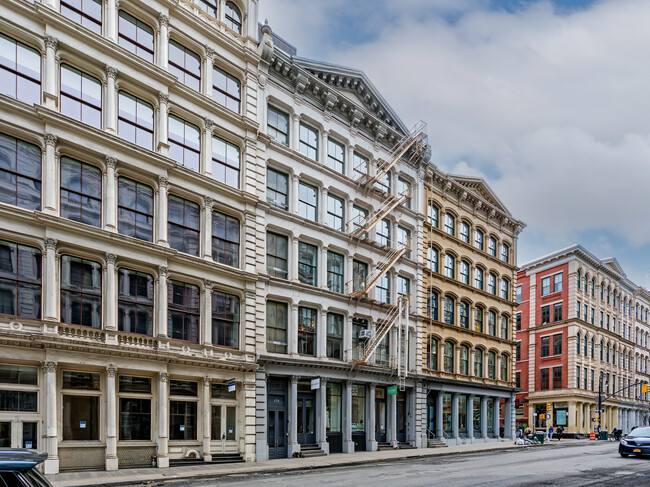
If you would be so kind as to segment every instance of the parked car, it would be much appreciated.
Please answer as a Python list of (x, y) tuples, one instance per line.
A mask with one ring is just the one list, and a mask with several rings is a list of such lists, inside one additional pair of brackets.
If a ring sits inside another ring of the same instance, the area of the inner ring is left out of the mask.
[(5, 485), (8, 487), (52, 487), (49, 482), (35, 467), (47, 459), (48, 453), (35, 450), (7, 448), (0, 448), (0, 485)]
[(650, 427), (640, 427), (633, 430), (627, 435), (620, 440), (619, 447), (619, 454), (623, 457), (627, 457), (630, 455), (650, 455)]

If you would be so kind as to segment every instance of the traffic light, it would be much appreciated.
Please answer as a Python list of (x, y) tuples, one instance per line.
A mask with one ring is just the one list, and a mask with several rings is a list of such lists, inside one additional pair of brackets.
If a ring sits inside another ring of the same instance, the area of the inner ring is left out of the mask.
[(520, 401), (521, 400), (517, 399), (515, 401), (515, 407), (518, 408), (520, 407)]
[(551, 403), (547, 403), (546, 405), (546, 409), (547, 413), (552, 411), (552, 407)]
[(641, 392), (644, 393), (650, 393), (650, 384), (649, 384), (645, 383), (647, 384), (642, 384), (642, 388)]

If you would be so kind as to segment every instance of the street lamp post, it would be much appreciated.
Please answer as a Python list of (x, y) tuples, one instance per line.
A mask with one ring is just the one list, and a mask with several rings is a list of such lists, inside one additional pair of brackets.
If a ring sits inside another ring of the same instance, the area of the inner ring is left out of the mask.
[[(601, 371), (599, 378), (598, 402), (598, 424), (599, 430), (602, 430), (602, 390), (604, 373)], [(607, 377), (606, 384), (608, 388), (609, 380)]]

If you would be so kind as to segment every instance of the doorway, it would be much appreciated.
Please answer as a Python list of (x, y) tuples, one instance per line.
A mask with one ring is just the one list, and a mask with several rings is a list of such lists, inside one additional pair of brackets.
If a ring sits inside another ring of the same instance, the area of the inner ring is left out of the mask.
[(297, 442), (302, 445), (316, 443), (315, 430), (315, 394), (313, 393), (299, 393), (297, 397)]
[(285, 380), (275, 379), (269, 380), (269, 388), (267, 402), (267, 440), (269, 451), (269, 459), (287, 458), (287, 422), (286, 418), (287, 384)]
[(396, 404), (397, 406), (397, 442), (406, 442), (406, 418), (407, 414), (406, 399), (406, 391), (398, 391)]
[(386, 442), (386, 388), (380, 387), (375, 388), (375, 440), (378, 442)]

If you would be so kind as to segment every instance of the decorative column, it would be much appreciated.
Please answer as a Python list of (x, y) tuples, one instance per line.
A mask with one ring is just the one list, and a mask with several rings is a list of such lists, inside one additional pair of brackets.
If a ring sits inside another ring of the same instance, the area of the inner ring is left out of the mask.
[(349, 315), (345, 317), (343, 333), (343, 347), (344, 353), (343, 360), (348, 361), (352, 360), (354, 352), (352, 349), (352, 324), (353, 316)]
[(319, 191), (320, 195), (320, 200), (318, 208), (317, 220), (322, 223), (326, 225), (327, 223), (327, 213), (328, 197), (328, 193), (327, 188), (321, 187)]
[(118, 196), (115, 172), (117, 162), (116, 158), (107, 156), (105, 160), (106, 166), (106, 196), (104, 201), (105, 209), (105, 229), (110, 231), (117, 232), (117, 216)]
[(347, 147), (347, 151), (345, 165), (344, 169), (345, 175), (349, 177), (353, 177), (354, 171), (354, 146), (351, 142)]
[(158, 292), (157, 307), (156, 311), (157, 315), (157, 337), (167, 337), (168, 331), (168, 314), (167, 310), (168, 306), (168, 290), (167, 279), (168, 271), (167, 267), (159, 266), (158, 269)]
[(291, 177), (291, 185), (289, 197), (290, 203), (288, 210), (291, 213), (298, 213), (298, 206), (299, 184), (299, 176), (293, 172), (290, 177)]
[(317, 414), (317, 441), (321, 449), (327, 454), (329, 454), (329, 444), (327, 440), (326, 427), (327, 410), (326, 401), (327, 378), (320, 378), (320, 386), (317, 397), (318, 401), (318, 406), (316, 410)]
[(210, 403), (211, 395), (211, 379), (206, 375), (203, 379), (203, 394), (202, 398), (203, 420), (203, 457), (205, 462), (212, 462), (211, 447), (211, 407)]
[(206, 45), (205, 48), (205, 67), (203, 76), (204, 83), (203, 90), (203, 94), (211, 98), (212, 98), (213, 86), (213, 62), (215, 50), (210, 47)]
[(161, 68), (166, 69), (168, 68), (169, 46), (169, 36), (168, 32), (169, 24), (169, 18), (165, 13), (161, 13), (159, 17), (159, 37), (158, 41), (159, 64)]
[(168, 447), (168, 386), (169, 374), (166, 372), (159, 372), (158, 393), (158, 427), (157, 450), (157, 466), (160, 468), (165, 468), (169, 467)]
[(208, 118), (204, 118), (204, 130), (202, 143), (201, 166), (200, 171), (205, 175), (212, 177), (212, 142), (214, 121)]
[(353, 386), (352, 381), (348, 380), (343, 383), (343, 412), (342, 410), (343, 420), (342, 425), (343, 429), (342, 433), (343, 437), (343, 442), (342, 447), (343, 453), (354, 453), (355, 449), (354, 443), (352, 439), (352, 427), (351, 423), (352, 417), (352, 388)]
[(329, 132), (326, 130), (321, 130), (321, 144), (319, 158), (320, 162), (325, 165), (328, 165), (328, 136)]
[[(58, 45), (58, 41), (56, 38), (49, 35), (44, 35), (44, 43), (46, 48), (45, 59), (45, 75), (43, 78), (43, 101), (46, 107), (54, 110), (58, 110), (58, 88), (56, 79), (57, 75), (57, 69), (56, 52)], [(58, 12), (58, 5), (56, 9)]]
[(316, 330), (316, 356), (320, 359), (326, 359), (327, 355), (327, 312), (324, 310), (319, 310), (320, 321), (317, 325)]
[(118, 305), (118, 293), (116, 292), (117, 284), (116, 264), (117, 256), (114, 254), (108, 253), (106, 256), (106, 293), (105, 297), (106, 301), (106, 324), (105, 328), (108, 330), (117, 330), (118, 326), (116, 312)]
[(459, 393), (453, 393), (452, 396), (451, 412), (452, 432), (452, 437), (458, 444), (460, 439), (459, 436)]
[(299, 282), (299, 275), (298, 271), (299, 267), (298, 265), (299, 249), (299, 241), (297, 237), (293, 236), (291, 240), (291, 245), (290, 266), (289, 278), (294, 282)]
[(493, 409), (494, 431), (498, 441), (500, 437), (500, 398), (496, 396), (493, 400)]
[(318, 286), (322, 289), (327, 289), (328, 287), (327, 282), (328, 278), (327, 274), (327, 262), (328, 248), (324, 245), (321, 249), (321, 253), (320, 262), (317, 263), (318, 272), (317, 277), (317, 282)]
[(205, 195), (203, 198), (202, 214), (203, 212), (202, 240), (201, 245), (203, 248), (200, 252), (205, 260), (209, 260), (212, 261), (212, 217), (213, 199), (209, 196)]
[(397, 408), (396, 403), (397, 395), (387, 395), (387, 429), (388, 437), (387, 439), (390, 445), (394, 448), (398, 448), (397, 435)]
[[(515, 434), (514, 422), (515, 422), (513, 403), (513, 398), (511, 397), (506, 399), (505, 403), (504, 420), (504, 438), (507, 439), (514, 440)], [(573, 417), (575, 418), (577, 414), (577, 410), (574, 402), (574, 408)], [(576, 421), (576, 433), (578, 430), (578, 421)]]
[(204, 280), (204, 286), (202, 290), (203, 303), (201, 307), (201, 326), (203, 337), (203, 345), (212, 345), (212, 304), (211, 300), (212, 296), (212, 290), (213, 282), (209, 280)]
[(366, 447), (367, 451), (377, 451), (376, 430), (376, 407), (375, 403), (376, 385), (377, 384), (373, 383), (367, 387), (368, 394), (366, 402), (367, 412), (366, 417), (368, 418), (366, 422), (366, 431), (367, 445)]
[(480, 407), (481, 419), (481, 435), (485, 442), (488, 438), (487, 417), (487, 400), (488, 400), (487, 396), (481, 396), (481, 403)]
[(45, 160), (43, 172), (44, 178), (42, 182), (43, 196), (44, 205), (43, 212), (53, 215), (58, 215), (58, 201), (57, 197), (58, 189), (57, 164), (56, 159), (57, 157), (56, 152), (57, 136), (52, 134), (47, 133), (44, 135), (45, 143)]
[(158, 198), (157, 225), (158, 244), (168, 247), (169, 245), (167, 240), (168, 232), (168, 225), (167, 221), (168, 215), (168, 197), (167, 193), (168, 185), (168, 179), (163, 176), (159, 176), (158, 181), (158, 187), (157, 194)]
[(168, 109), (169, 97), (166, 93), (160, 92), (158, 94), (158, 144), (157, 151), (164, 156), (168, 156), (169, 151), (168, 134)]
[(298, 151), (299, 149), (299, 134), (300, 116), (294, 113), (290, 115), (292, 123), (292, 126), (290, 136), (290, 140), (291, 144), (290, 145), (291, 149)]
[(45, 373), (46, 414), (46, 428), (45, 447), (49, 456), (44, 463), (44, 474), (55, 474), (59, 472), (58, 446), (57, 415), (57, 362), (48, 361), (43, 363), (43, 369)]
[(118, 29), (117, 6), (119, 4), (119, 0), (107, 0), (106, 9), (106, 37), (110, 40), (117, 43), (118, 39), (117, 35)]
[[(105, 114), (106, 118), (105, 122), (106, 130), (115, 134), (117, 133), (117, 102), (116, 79), (118, 72), (116, 68), (106, 65), (106, 78), (107, 82), (106, 87), (106, 112)], [(115, 0), (107, 0), (110, 2)]]
[(57, 267), (57, 258), (56, 253), (57, 241), (51, 237), (44, 240), (45, 250), (45, 273), (43, 281), (44, 291), (44, 320), (51, 321), (59, 321), (58, 316), (58, 288)]
[(116, 382), (117, 368), (111, 363), (106, 369), (106, 440), (105, 463), (105, 467), (107, 471), (118, 470), (117, 445), (117, 409)]
[(291, 314), (288, 325), (287, 329), (288, 339), (288, 349), (287, 351), (289, 355), (296, 355), (298, 351), (297, 339), (298, 329), (298, 305), (292, 304), (290, 307)]
[(443, 418), (443, 398), (444, 392), (439, 390), (436, 397), (436, 407), (435, 411), (436, 417), (435, 424), (436, 422), (436, 437), (441, 440), (444, 439)]
[(296, 376), (292, 376), (290, 380), (289, 407), (289, 433), (288, 456), (291, 459), (295, 453), (300, 453), (300, 445), (297, 441), (297, 385), (300, 377)]
[(474, 422), (473, 413), (474, 395), (468, 395), (466, 405), (466, 418), (467, 434), (468, 442), (472, 443), (474, 438)]

